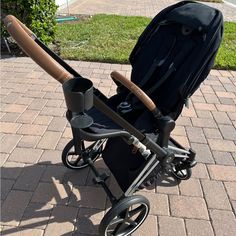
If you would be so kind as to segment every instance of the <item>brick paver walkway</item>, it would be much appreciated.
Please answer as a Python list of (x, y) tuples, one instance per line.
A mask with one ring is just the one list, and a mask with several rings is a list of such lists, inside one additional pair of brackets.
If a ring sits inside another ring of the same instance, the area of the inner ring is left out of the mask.
[[(43, 235), (47, 236), (72, 235), (97, 235), (97, 229), (106, 209), (109, 205), (106, 197), (101, 187), (94, 185), (91, 180), (92, 176), (89, 169), (78, 171), (71, 171), (62, 166), (60, 158), (63, 147), (71, 138), (71, 131), (64, 116), (66, 110), (62, 92), (61, 85), (44, 72), (28, 58), (12, 58), (1, 60), (2, 71), (1, 76), (1, 163), (2, 167), (1, 178), (1, 196), (2, 210), (1, 229), (3, 235), (21, 235), (34, 236)], [(185, 109), (178, 121), (174, 133), (174, 137), (186, 146), (192, 146), (197, 152), (198, 165), (194, 169), (192, 178), (179, 184), (166, 180), (158, 181), (155, 188), (138, 192), (149, 198), (151, 205), (151, 212), (144, 224), (134, 235), (163, 236), (173, 235), (178, 236), (224, 236), (236, 236), (236, 130), (236, 72), (212, 70), (208, 78), (192, 98), (192, 104), (189, 110)], [(70, 64), (84, 76), (90, 78), (98, 88), (110, 97), (115, 91), (115, 87), (108, 75), (114, 68), (129, 77), (130, 67), (126, 65), (94, 63), (71, 61)], [(95, 164), (101, 169), (107, 169), (100, 158)], [(112, 177), (109, 183), (116, 193), (118, 189)]]
[[(160, 11), (166, 7), (172, 4), (179, 2), (175, 0), (142, 0), (118, 0), (120, 1), (114, 0), (72, 0), (69, 6), (69, 14), (88, 14), (92, 15), (100, 13), (112, 14), (125, 15), (142, 16), (153, 17)], [(236, 21), (236, 7), (234, 7), (225, 3), (209, 3), (205, 2), (204, 4), (206, 4), (219, 9), (222, 11), (225, 21)], [(67, 7), (60, 10), (61, 13), (67, 13), (68, 11)]]

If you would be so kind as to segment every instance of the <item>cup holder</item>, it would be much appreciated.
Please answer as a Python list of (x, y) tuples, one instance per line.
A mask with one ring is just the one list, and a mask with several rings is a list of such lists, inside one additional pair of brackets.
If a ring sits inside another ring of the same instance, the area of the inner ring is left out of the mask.
[(93, 121), (92, 117), (88, 116), (85, 111), (87, 111), (93, 107), (93, 84), (90, 80), (80, 77), (81, 78), (77, 78), (71, 79), (62, 84), (65, 99), (68, 110), (71, 115), (71, 116), (69, 120), (73, 128), (82, 128), (80, 129), (86, 128), (92, 125)]
[(71, 79), (62, 84), (65, 99), (67, 107), (71, 112), (82, 113), (89, 110), (89, 109), (93, 107), (93, 84), (90, 80), (80, 77), (81, 78), (77, 78)]

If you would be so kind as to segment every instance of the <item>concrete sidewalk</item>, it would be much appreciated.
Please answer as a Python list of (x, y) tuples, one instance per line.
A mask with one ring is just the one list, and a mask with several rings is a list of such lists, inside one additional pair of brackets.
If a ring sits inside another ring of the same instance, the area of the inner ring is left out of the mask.
[[(98, 226), (106, 210), (109, 206), (107, 198), (102, 189), (91, 182), (92, 175), (89, 169), (84, 169), (80, 171), (71, 171), (62, 166), (61, 159), (61, 152), (67, 142), (71, 140), (71, 132), (65, 117), (66, 108), (62, 92), (61, 85), (45, 73), (30, 58), (10, 58), (1, 60), (1, 111), (0, 115), (1, 123), (1, 196), (2, 212), (1, 225), (2, 235), (26, 236), (97, 235)], [(175, 138), (185, 146), (190, 146), (197, 151), (197, 158), (198, 164), (193, 170), (192, 178), (179, 184), (175, 182), (158, 181), (153, 189), (138, 192), (150, 199), (151, 209), (150, 214), (141, 228), (132, 235), (149, 236), (221, 236), (225, 235), (230, 236), (236, 236), (236, 129), (236, 71), (228, 71), (212, 70), (208, 78), (191, 99), (192, 103), (189, 109), (185, 109), (178, 121), (173, 134)], [(71, 61), (70, 64), (82, 75), (91, 79), (98, 88), (108, 96), (115, 94), (115, 85), (109, 77), (111, 70), (117, 70), (126, 76), (130, 76), (130, 66), (126, 65)], [(102, 160), (98, 159), (96, 165), (102, 170), (108, 171)], [(119, 189), (111, 177), (110, 185), (115, 193)]]
[[(94, 0), (72, 0), (69, 6), (69, 14), (87, 14), (92, 15), (101, 13), (110, 14), (124, 15), (131, 16), (140, 16), (153, 17), (160, 11), (170, 5), (171, 5), (176, 3), (180, 1), (172, 0), (128, 0), (130, 1), (124, 0), (98, 0), (100, 1)], [(217, 8), (222, 11), (225, 21), (232, 21), (236, 22), (236, 7), (234, 7), (225, 3), (210, 3), (204, 2), (204, 4)], [(60, 13), (68, 13), (68, 10), (66, 6), (65, 8), (60, 10)]]

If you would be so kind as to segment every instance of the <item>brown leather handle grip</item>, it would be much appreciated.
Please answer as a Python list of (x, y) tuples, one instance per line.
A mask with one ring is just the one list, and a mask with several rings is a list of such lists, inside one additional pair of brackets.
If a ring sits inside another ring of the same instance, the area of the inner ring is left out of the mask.
[(34, 41), (36, 37), (31, 30), (26, 27), (25, 25), (12, 15), (9, 15), (4, 18), (4, 24), (7, 30), (17, 43), (28, 56), (29, 56), (41, 67), (49, 74), (61, 83), (62, 83), (69, 79), (73, 78), (73, 76), (68, 72), (58, 63), (48, 54)]
[(111, 77), (116, 80), (120, 82), (122, 84), (134, 94), (138, 97), (149, 110), (153, 112), (155, 109), (156, 111), (156, 106), (155, 104), (148, 95), (131, 81), (129, 80), (125, 77), (116, 71), (114, 71), (111, 73)]

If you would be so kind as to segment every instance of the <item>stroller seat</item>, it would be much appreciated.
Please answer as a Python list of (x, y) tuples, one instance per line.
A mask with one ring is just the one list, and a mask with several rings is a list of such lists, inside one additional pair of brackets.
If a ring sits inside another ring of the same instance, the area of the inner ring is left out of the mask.
[[(85, 119), (89, 119), (91, 122), (88, 127), (82, 128), (80, 126), (80, 122), (73, 122), (76, 124), (70, 124), (72, 125), (72, 129), (75, 128), (79, 128), (80, 130), (81, 138), (88, 141), (95, 141), (101, 139), (119, 136), (123, 136), (130, 137), (130, 134), (127, 132), (120, 126), (110, 118), (102, 112), (97, 109), (96, 107), (93, 107), (81, 115), (85, 117)], [(117, 110), (116, 109), (117, 104), (119, 101), (119, 96), (115, 95), (115, 96), (110, 98), (106, 98), (106, 103), (107, 107), (113, 111)], [(80, 116), (81, 114), (76, 112), (72, 112), (68, 110), (67, 113), (67, 119), (71, 122), (72, 119)]]

